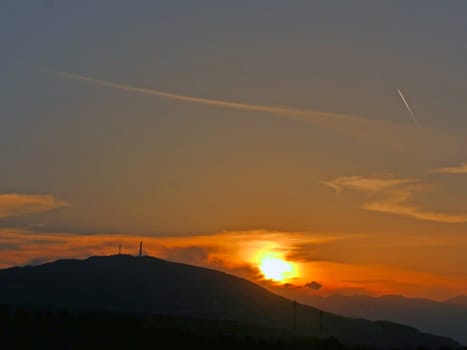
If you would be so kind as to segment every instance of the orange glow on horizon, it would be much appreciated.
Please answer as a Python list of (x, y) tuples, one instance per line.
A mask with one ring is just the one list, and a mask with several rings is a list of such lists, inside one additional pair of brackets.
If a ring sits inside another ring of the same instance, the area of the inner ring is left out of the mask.
[[(394, 294), (416, 297), (427, 297), (440, 300), (467, 292), (467, 282), (462, 275), (449, 275), (413, 267), (391, 264), (391, 255), (387, 255), (385, 264), (354, 263), (352, 253), (359, 254), (360, 259), (373, 259), (373, 250), (377, 249), (380, 259), (384, 258), (384, 246), (377, 241), (372, 241), (372, 249), (363, 249), (358, 237), (340, 237), (335, 235), (311, 234), (257, 230), (247, 231), (231, 231), (208, 235), (203, 235), (162, 237), (116, 234), (79, 235), (75, 234), (35, 232), (15, 229), (0, 229), (0, 244), (15, 246), (17, 248), (1, 252), (0, 268), (18, 265), (42, 263), (65, 258), (84, 258), (94, 255), (108, 255), (117, 254), (120, 243), (124, 254), (137, 255), (139, 241), (143, 240), (143, 254), (171, 261), (211, 268), (242, 277), (272, 289), (279, 294), (298, 293), (303, 296), (318, 293), (323, 296), (331, 294), (367, 294), (371, 295)], [(315, 281), (323, 286), (318, 290), (310, 289), (309, 284)], [(436, 242), (436, 236), (430, 239), (424, 237), (427, 245)], [(411, 242), (422, 248), (424, 243), (417, 239)], [(350, 256), (348, 261), (344, 260), (345, 254)], [(425, 259), (423, 263), (428, 264), (430, 260)], [(326, 250), (331, 244), (333, 250)], [(364, 253), (370, 254), (367, 258)]]

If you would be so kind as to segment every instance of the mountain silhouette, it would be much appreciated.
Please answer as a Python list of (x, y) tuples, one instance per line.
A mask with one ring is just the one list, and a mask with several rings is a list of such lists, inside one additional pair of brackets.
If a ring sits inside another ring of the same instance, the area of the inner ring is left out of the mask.
[(323, 297), (315, 295), (316, 296), (308, 296), (299, 300), (305, 303), (330, 312), (337, 312), (342, 315), (349, 317), (360, 317), (372, 320), (378, 320), (382, 319), (405, 324), (415, 327), (426, 332), (448, 336), (464, 344), (467, 344), (467, 301), (465, 296), (459, 296), (442, 302), (419, 298), (409, 298), (398, 295), (387, 295), (379, 297), (375, 297), (363, 295), (353, 295), (349, 296), (339, 295), (334, 295)]
[(467, 296), (465, 295), (458, 295), (458, 296), (451, 298), (445, 301), (444, 303), (451, 305), (455, 305), (465, 307), (467, 308)]
[(460, 345), (448, 338), (422, 333), (413, 328), (389, 322), (347, 318), (329, 313), (323, 313), (318, 309), (301, 304), (274, 294), (250, 281), (215, 270), (166, 261), (152, 257), (135, 257), (127, 255), (89, 257), (84, 260), (61, 260), (37, 266), (16, 267), (0, 270), (0, 304), (57, 309), (96, 311), (109, 311), (178, 316), (214, 320), (231, 320), (288, 331), (299, 337), (335, 337), (345, 344), (372, 346), (383, 348), (410, 347), (423, 346), (433, 348), (444, 346), (456, 347)]

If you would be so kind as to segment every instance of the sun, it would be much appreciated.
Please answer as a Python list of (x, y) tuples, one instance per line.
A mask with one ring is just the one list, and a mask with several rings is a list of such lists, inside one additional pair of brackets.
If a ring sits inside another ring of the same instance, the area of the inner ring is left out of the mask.
[(270, 279), (278, 282), (282, 282), (294, 276), (294, 269), (293, 265), (280, 258), (276, 257), (267, 256), (262, 259), (259, 265), (259, 267), (266, 279)]

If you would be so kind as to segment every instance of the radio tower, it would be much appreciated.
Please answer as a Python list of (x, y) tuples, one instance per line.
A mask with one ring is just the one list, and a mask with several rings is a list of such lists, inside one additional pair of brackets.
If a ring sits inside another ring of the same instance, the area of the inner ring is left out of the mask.
[(142, 248), (143, 244), (141, 240), (140, 242), (139, 255), (139, 257), (142, 257), (143, 252)]

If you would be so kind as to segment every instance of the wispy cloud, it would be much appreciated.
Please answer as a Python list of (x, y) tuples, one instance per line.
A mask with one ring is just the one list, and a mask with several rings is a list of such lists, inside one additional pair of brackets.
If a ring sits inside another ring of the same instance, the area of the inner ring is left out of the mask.
[[(129, 234), (104, 234), (84, 235), (68, 233), (37, 232), (30, 230), (0, 228), (0, 268), (17, 265), (44, 263), (61, 258), (85, 258), (91, 255), (102, 255), (117, 254), (120, 243), (124, 254), (137, 254), (139, 241), (143, 239), (145, 252), (152, 256), (216, 269), (252, 280), (284, 296), (286, 292), (315, 293), (318, 286), (306, 283), (317, 280), (323, 286), (318, 293), (334, 293), (361, 286), (361, 293), (395, 293), (408, 292), (405, 283), (413, 283), (412, 292), (417, 294), (438, 293), (437, 289), (433, 290), (434, 281), (443, 281), (450, 292), (467, 290), (464, 269), (458, 270), (458, 256), (451, 249), (455, 244), (458, 254), (462, 254), (467, 244), (467, 238), (463, 236), (454, 242), (446, 239), (446, 234), (430, 235), (408, 235), (395, 233), (389, 236), (369, 234), (348, 235), (313, 232), (282, 232), (259, 230), (223, 232), (208, 235), (180, 236), (137, 236)], [(287, 281), (286, 285), (265, 280), (258, 268), (257, 255), (265, 250), (280, 254), (289, 261), (296, 263), (300, 272), (300, 278)], [(387, 249), (388, 244), (397, 248), (398, 255)], [(451, 277), (453, 271), (459, 271), (459, 277)], [(365, 286), (357, 285), (360, 280), (365, 281)], [(445, 262), (439, 266), (439, 259)], [(345, 282), (352, 279), (357, 282)]]
[[(86, 257), (92, 255), (116, 254), (120, 243), (122, 247), (122, 253), (136, 254), (138, 250), (138, 243), (141, 239), (144, 243), (144, 250), (151, 255), (174, 261), (216, 268), (235, 273), (251, 278), (256, 278), (258, 271), (254, 264), (255, 253), (264, 248), (271, 249), (278, 247), (285, 248), (282, 244), (292, 240), (295, 235), (290, 233), (274, 232), (258, 230), (233, 232), (224, 232), (213, 235), (171, 236), (137, 236), (129, 234), (106, 234), (84, 235), (68, 233), (38, 232), (32, 230), (0, 228), (0, 246), (5, 248), (0, 255), (0, 267), (12, 264), (24, 264), (35, 259), (46, 261), (68, 257)], [(275, 245), (271, 245), (272, 241)]]
[[(130, 234), (103, 234), (85, 235), (66, 233), (37, 232), (32, 230), (0, 228), (0, 248), (5, 247), (0, 256), (0, 267), (45, 262), (61, 258), (83, 258), (92, 255), (100, 255), (117, 254), (120, 243), (124, 254), (136, 254), (138, 250), (138, 243), (142, 239), (144, 250), (147, 254), (169, 260), (217, 269), (259, 282), (264, 282), (264, 277), (258, 268), (261, 257), (266, 253), (283, 258), (287, 257), (289, 252), (298, 242), (307, 243), (325, 241), (335, 238), (316, 233), (311, 235), (301, 233), (257, 230), (243, 231), (229, 231), (209, 235), (173, 236), (137, 236)], [(313, 277), (304, 275), (306, 282)]]
[(26, 214), (43, 212), (48, 211), (69, 205), (65, 202), (60, 200), (50, 195), (42, 195), (24, 194), (8, 193), (6, 194), (0, 194), (0, 218), (15, 216)]
[[(124, 83), (119, 83), (85, 75), (18, 62), (1, 59), (0, 60), (6, 63), (24, 67), (50, 75), (70, 80), (79, 81), (86, 84), (155, 97), (169, 99), (186, 103), (191, 103), (227, 109), (242, 110), (267, 114), (277, 117), (311, 124), (336, 131), (354, 138), (381, 145), (389, 149), (400, 152), (434, 156), (454, 152), (460, 149), (465, 149), (466, 143), (464, 138), (455, 136), (450, 132), (445, 132), (426, 127), (415, 132), (413, 127), (407, 124), (392, 122), (376, 118), (366, 118), (349, 114), (328, 112), (311, 109), (289, 107), (285, 106), (256, 104), (219, 99), (199, 97), (156, 89), (141, 87)], [(430, 148), (430, 152), (427, 152), (427, 144)]]
[(371, 199), (362, 204), (360, 208), (370, 211), (392, 214), (410, 217), (415, 219), (443, 223), (463, 223), (467, 222), (467, 213), (450, 213), (426, 210), (417, 206), (410, 204), (410, 200), (415, 193), (429, 191), (430, 187), (419, 182), (419, 180), (394, 178), (388, 175), (384, 177), (366, 177), (360, 176), (340, 177), (331, 181), (324, 182), (323, 184), (334, 189), (339, 193), (345, 189), (351, 190), (364, 193)]
[(419, 207), (408, 204), (409, 197), (413, 193), (409, 190), (395, 191), (392, 195), (383, 200), (366, 203), (361, 207), (367, 210), (411, 217), (420, 220), (430, 221), (442, 223), (463, 223), (467, 222), (467, 213), (449, 213), (425, 210)]
[(326, 181), (322, 183), (334, 189), (339, 193), (344, 189), (350, 189), (362, 192), (369, 193), (375, 193), (387, 190), (387, 189), (395, 187), (402, 184), (414, 183), (416, 180), (392, 178), (390, 175), (383, 177), (366, 177), (358, 176), (340, 177), (330, 181)]
[(432, 169), (429, 171), (433, 173), (446, 174), (467, 174), (467, 162), (466, 164), (465, 162), (455, 166), (441, 167)]
[[(316, 110), (239, 102), (217, 99), (198, 97), (154, 89), (144, 88), (136, 86), (99, 79), (79, 74), (47, 68), (42, 68), (38, 70), (44, 73), (93, 85), (129, 92), (169, 99), (187, 103), (192, 103), (215, 107), (264, 113), (270, 114), (279, 117), (313, 124), (347, 134), (353, 137), (366, 140), (383, 145), (394, 150), (406, 152), (410, 150), (402, 144), (409, 143), (412, 150), (416, 149), (416, 138), (410, 128), (403, 124), (345, 114), (328, 112)], [(431, 140), (439, 138), (441, 134), (437, 131), (427, 131), (427, 135), (434, 133), (439, 136), (430, 138)], [(409, 111), (414, 119), (415, 123), (419, 125), (412, 112), (409, 106)], [(423, 142), (424, 148), (427, 142)]]

